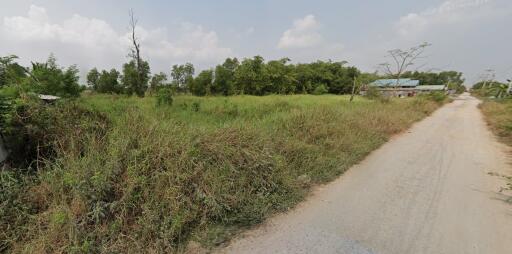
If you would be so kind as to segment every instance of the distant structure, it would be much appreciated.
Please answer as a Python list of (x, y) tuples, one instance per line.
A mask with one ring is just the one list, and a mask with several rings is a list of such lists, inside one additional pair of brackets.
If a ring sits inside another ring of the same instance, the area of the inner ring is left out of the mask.
[(412, 97), (424, 93), (429, 93), (435, 91), (445, 91), (447, 90), (446, 86), (442, 85), (420, 85), (420, 80), (406, 79), (398, 79), (398, 83), (396, 79), (379, 79), (365, 86), (362, 91), (361, 94), (365, 95), (368, 89), (372, 87), (376, 88), (380, 92), (386, 96), (407, 97)]
[(51, 95), (38, 94), (38, 98), (44, 101), (48, 102), (52, 102), (60, 99), (60, 97)]

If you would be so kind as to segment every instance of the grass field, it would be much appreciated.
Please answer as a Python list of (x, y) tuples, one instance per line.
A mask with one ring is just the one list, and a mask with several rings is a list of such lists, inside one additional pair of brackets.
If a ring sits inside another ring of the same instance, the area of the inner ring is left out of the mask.
[(434, 111), (440, 104), (424, 98), (400, 99), (382, 102), (358, 98), (351, 104), (346, 96), (325, 95), (265, 96), (207, 97), (177, 96), (172, 106), (157, 106), (154, 98), (130, 98), (121, 96), (89, 95), (81, 98), (77, 103), (82, 107), (104, 113), (109, 120), (102, 134), (78, 131), (84, 123), (78, 122), (66, 133), (62, 133), (64, 141), (57, 141), (57, 159), (48, 163), (33, 176), (21, 176), (2, 171), (3, 200), (7, 200), (1, 223), (9, 226), (0, 233), (0, 249), (28, 253), (66, 252), (85, 253), (97, 252), (108, 253), (177, 252), (191, 240), (209, 246), (221, 243), (240, 230), (260, 222), (275, 212), (287, 210), (303, 199), (312, 185), (330, 181), (387, 141), (389, 137), (402, 131)]

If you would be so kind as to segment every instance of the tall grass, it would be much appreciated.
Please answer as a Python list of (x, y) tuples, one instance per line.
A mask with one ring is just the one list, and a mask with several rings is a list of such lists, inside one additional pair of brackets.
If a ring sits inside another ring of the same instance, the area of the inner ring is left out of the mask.
[[(502, 99), (500, 100), (484, 100), (480, 107), (484, 115), (487, 122), (491, 129), (499, 139), (501, 141), (508, 145), (512, 146), (512, 99)], [(508, 189), (512, 190), (512, 175), (505, 178), (508, 179)]]
[(221, 243), (242, 228), (259, 223), (273, 213), (289, 209), (303, 199), (310, 186), (332, 180), (386, 141), (392, 135), (400, 132), (435, 110), (440, 104), (421, 98), (395, 100), (385, 103), (358, 98), (351, 104), (346, 96), (269, 96), (205, 97), (177, 96), (171, 106), (159, 106), (154, 98), (134, 98), (95, 95), (82, 98), (79, 103), (84, 109), (105, 114), (110, 124), (104, 135), (94, 135), (73, 131), (62, 134), (70, 145), (73, 140), (80, 140), (80, 146), (67, 145), (57, 151), (56, 159), (48, 162), (33, 175), (21, 175), (11, 171), (1, 172), (2, 193), (0, 250), (31, 253), (44, 252), (104, 253), (179, 252), (190, 239), (208, 246)]
[(486, 120), (493, 131), (501, 140), (509, 145), (512, 145), (512, 99), (506, 99), (502, 100), (484, 100), (480, 107), (484, 115)]

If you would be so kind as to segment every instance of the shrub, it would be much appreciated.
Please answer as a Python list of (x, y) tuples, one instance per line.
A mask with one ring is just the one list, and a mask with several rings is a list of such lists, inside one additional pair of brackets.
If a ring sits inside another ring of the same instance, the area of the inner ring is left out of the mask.
[(382, 98), (383, 96), (379, 90), (375, 87), (373, 86), (369, 86), (366, 92), (366, 94), (365, 96), (369, 99), (373, 99), (371, 100)]
[(430, 92), (426, 97), (431, 100), (435, 102), (440, 103), (444, 102), (448, 97), (446, 93), (445, 92), (441, 92), (437, 91), (435, 92)]
[(193, 102), (191, 106), (193, 112), (199, 112), (200, 110), (200, 102), (196, 102), (198, 101), (194, 102)]
[(318, 86), (314, 89), (313, 94), (316, 95), (320, 95), (328, 93), (328, 90), (325, 85), (322, 84)]
[(38, 158), (44, 160), (51, 160), (57, 156), (56, 152), (59, 150), (64, 151), (74, 151), (80, 153), (87, 135), (91, 135), (104, 136), (107, 130), (108, 120), (104, 115), (98, 112), (87, 110), (73, 102), (64, 102), (53, 105), (42, 102), (36, 99), (29, 98), (17, 105), (6, 129), (6, 146), (12, 151), (10, 159), (16, 166), (29, 165)]
[(158, 90), (157, 95), (157, 105), (160, 106), (162, 105), (171, 106), (173, 102), (173, 93), (171, 89), (169, 88), (162, 88)]

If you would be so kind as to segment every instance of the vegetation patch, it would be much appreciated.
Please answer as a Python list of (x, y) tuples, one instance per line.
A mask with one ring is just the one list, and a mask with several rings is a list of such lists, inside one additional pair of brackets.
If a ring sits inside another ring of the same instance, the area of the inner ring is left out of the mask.
[[(351, 103), (348, 96), (325, 95), (320, 97), (307, 95), (253, 97), (255, 96), (211, 97), (174, 96), (172, 105), (158, 106), (160, 98), (141, 98), (110, 95), (83, 96), (75, 104), (47, 106), (35, 115), (48, 114), (49, 123), (37, 125), (48, 126), (49, 133), (59, 133), (43, 143), (52, 145), (51, 158), (31, 172), (12, 170), (0, 171), (1, 198), (0, 217), (0, 250), (15, 252), (73, 252), (77, 253), (154, 252), (174, 252), (182, 250), (190, 240), (209, 246), (216, 245), (225, 241), (239, 230), (261, 222), (273, 213), (289, 209), (303, 199), (311, 186), (332, 180), (386, 141), (390, 136), (406, 129), (414, 122), (433, 112), (440, 104), (426, 98), (392, 99), (388, 103), (360, 98)], [(34, 112), (31, 106), (22, 112)]]

